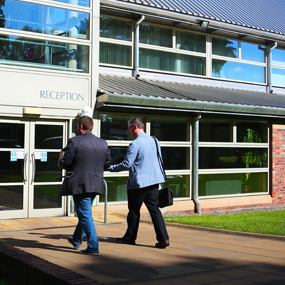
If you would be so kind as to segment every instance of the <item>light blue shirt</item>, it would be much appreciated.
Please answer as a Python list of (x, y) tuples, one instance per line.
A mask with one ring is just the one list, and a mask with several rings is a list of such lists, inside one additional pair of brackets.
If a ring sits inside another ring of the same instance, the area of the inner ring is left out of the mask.
[[(150, 136), (143, 132), (129, 145), (128, 151), (124, 160), (121, 164), (113, 165), (108, 169), (112, 172), (117, 172), (129, 169), (129, 176), (127, 184), (127, 189), (137, 189), (164, 182), (165, 181), (161, 166), (158, 159), (156, 145), (154, 139)], [(160, 148), (159, 142), (157, 141), (160, 153), (161, 153)]]

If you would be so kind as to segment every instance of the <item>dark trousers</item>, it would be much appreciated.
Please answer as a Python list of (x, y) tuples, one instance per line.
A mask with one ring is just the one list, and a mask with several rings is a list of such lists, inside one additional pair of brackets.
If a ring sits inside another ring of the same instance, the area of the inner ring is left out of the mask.
[(156, 234), (156, 238), (158, 242), (163, 242), (161, 241), (169, 240), (169, 238), (162, 215), (157, 205), (158, 189), (158, 184), (157, 184), (146, 187), (137, 189), (128, 190), (128, 206), (129, 212), (127, 217), (127, 221), (128, 227), (126, 232), (124, 236), (127, 239), (131, 241), (135, 241), (137, 237), (138, 227), (139, 229), (140, 214), (140, 210), (143, 203), (144, 202), (150, 214), (154, 227)]

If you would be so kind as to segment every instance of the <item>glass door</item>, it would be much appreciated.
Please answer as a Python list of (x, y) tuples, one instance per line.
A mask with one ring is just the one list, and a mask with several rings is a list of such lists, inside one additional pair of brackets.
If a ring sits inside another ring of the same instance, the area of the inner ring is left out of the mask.
[(66, 215), (66, 210), (65, 199), (59, 197), (59, 191), (62, 180), (55, 179), (62, 176), (62, 171), (57, 167), (59, 153), (66, 141), (66, 123), (60, 122), (55, 122), (24, 120), (0, 120), (0, 219), (40, 217)]
[(62, 171), (58, 166), (58, 160), (59, 154), (65, 143), (65, 124), (56, 122), (32, 122), (30, 124), (30, 136), (33, 140), (30, 142), (29, 157), (30, 160), (29, 169), (30, 174), (28, 184), (29, 182), (29, 217), (57, 216), (65, 214), (64, 208), (65, 210), (64, 199), (58, 195), (62, 183), (62, 179), (58, 179), (62, 176)]

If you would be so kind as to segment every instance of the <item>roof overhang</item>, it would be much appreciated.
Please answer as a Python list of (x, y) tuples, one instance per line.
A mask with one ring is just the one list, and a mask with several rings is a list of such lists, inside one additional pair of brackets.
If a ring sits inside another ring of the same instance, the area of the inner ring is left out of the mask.
[(98, 94), (95, 109), (111, 108), (151, 110), (173, 112), (203, 113), (237, 115), (257, 116), (271, 118), (285, 118), (285, 96), (280, 94), (271, 94), (267, 92), (255, 92), (247, 90), (220, 88), (212, 86), (203, 86), (188, 84), (181, 84), (173, 82), (153, 81), (137, 79), (130, 77), (124, 77), (105, 75), (100, 75)]

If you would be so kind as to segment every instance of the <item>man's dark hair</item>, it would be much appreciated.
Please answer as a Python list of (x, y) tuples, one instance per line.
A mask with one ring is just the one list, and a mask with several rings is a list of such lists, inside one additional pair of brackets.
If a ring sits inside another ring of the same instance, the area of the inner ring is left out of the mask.
[(80, 118), (77, 123), (79, 127), (81, 125), (83, 126), (83, 130), (90, 131), (92, 131), (93, 127), (93, 120), (92, 118), (87, 116), (84, 116)]
[(131, 118), (128, 122), (130, 126), (135, 126), (135, 124), (138, 128), (143, 129), (144, 129), (144, 123), (142, 119), (140, 118)]

